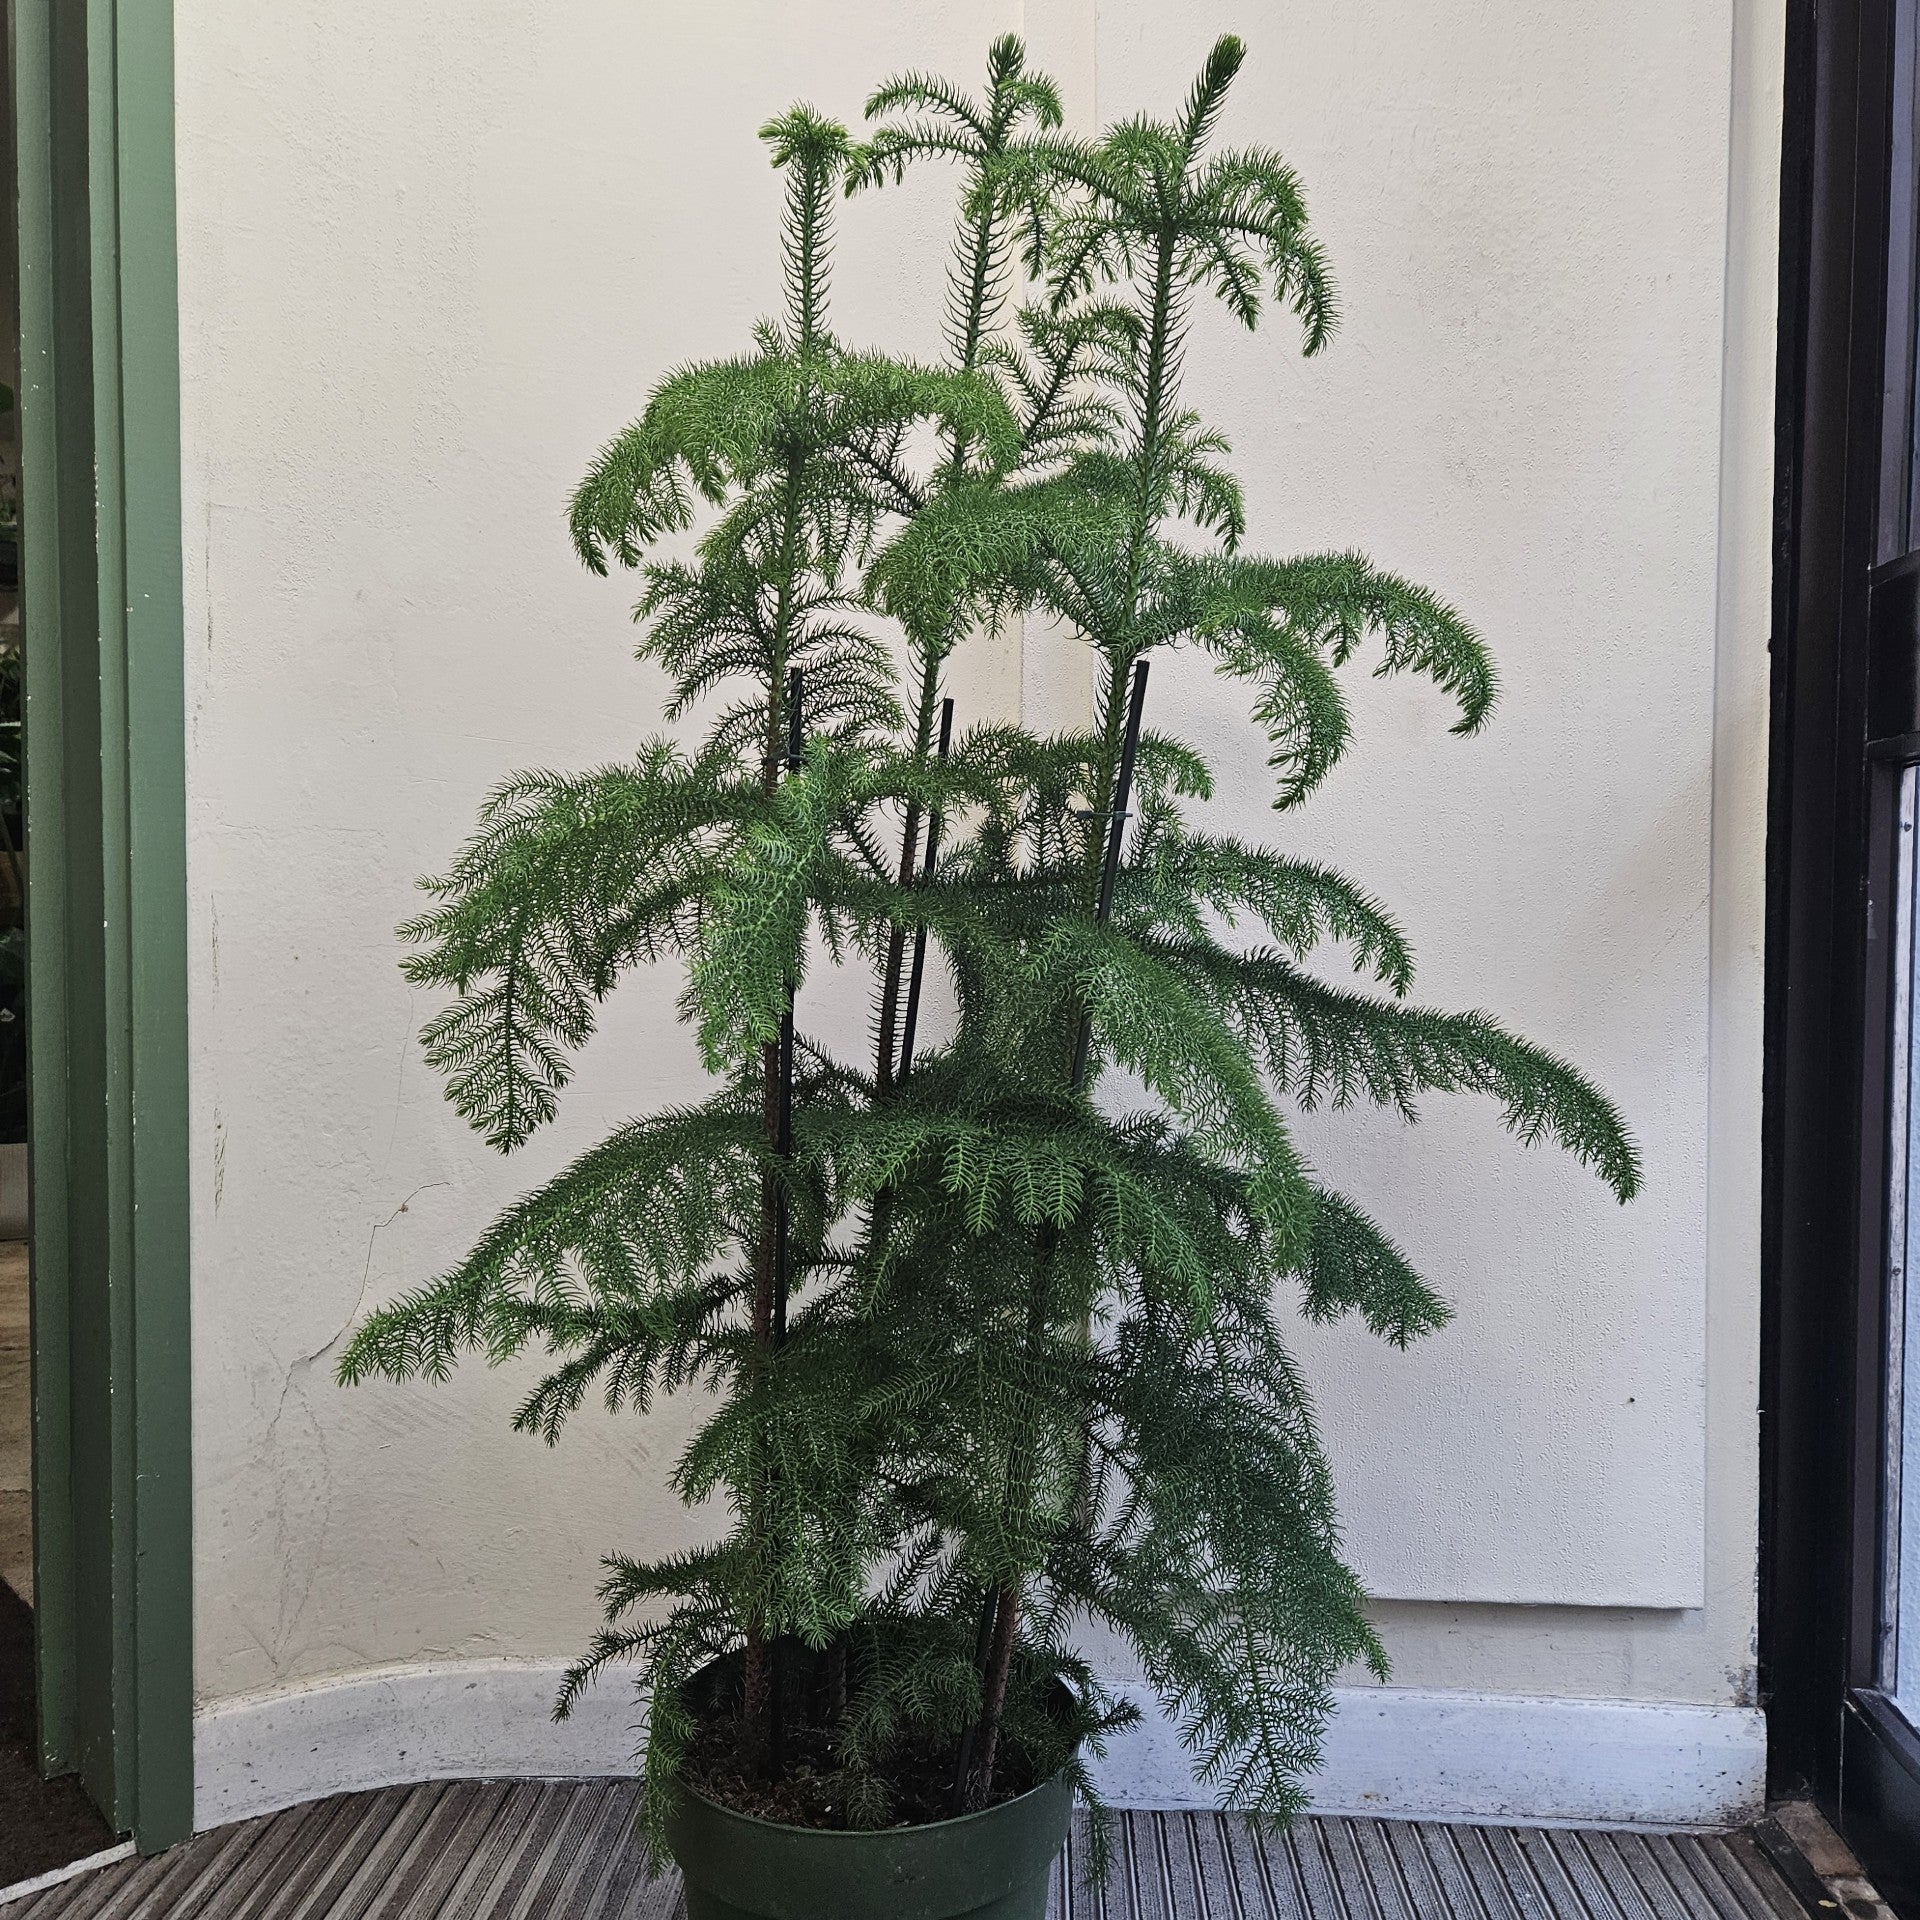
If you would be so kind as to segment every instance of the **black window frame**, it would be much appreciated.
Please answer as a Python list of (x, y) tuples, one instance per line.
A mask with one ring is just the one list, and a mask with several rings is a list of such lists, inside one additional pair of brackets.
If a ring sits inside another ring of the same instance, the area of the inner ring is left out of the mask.
[(1900, 1911), (1920, 1916), (1920, 1736), (1878, 1692), (1881, 1579), (1885, 1541), (1887, 1143), (1899, 790), (1904, 768), (1920, 763), (1920, 552), (1881, 561), (1883, 476), (1912, 465), (1885, 457), (1895, 112), (1920, 105), (1896, 83), (1896, 0), (1789, 0), (1783, 164), (1768, 886), (1763, 1245), (1761, 1671), (1770, 1732), (1770, 1790), (1814, 1795)]

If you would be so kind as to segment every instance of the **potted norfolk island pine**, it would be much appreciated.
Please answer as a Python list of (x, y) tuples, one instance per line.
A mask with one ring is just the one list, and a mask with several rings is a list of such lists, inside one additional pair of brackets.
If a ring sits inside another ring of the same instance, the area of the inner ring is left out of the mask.
[[(1489, 1094), (1522, 1140), (1558, 1142), (1627, 1199), (1640, 1173), (1615, 1110), (1578, 1072), (1487, 1019), (1415, 1008), (1408, 941), (1379, 903), (1324, 866), (1206, 830), (1201, 756), (1151, 722), (1150, 661), (1185, 646), (1246, 687), (1283, 809), (1308, 797), (1349, 744), (1340, 670), (1357, 657), (1438, 683), (1471, 733), (1491, 711), (1495, 677), (1479, 639), (1437, 599), (1353, 554), (1253, 558), (1225, 438), (1184, 403), (1182, 355), (1198, 307), (1217, 299), (1249, 328), (1274, 305), (1317, 351), (1335, 324), (1334, 294), (1293, 174), (1273, 152), (1214, 145), (1241, 45), (1221, 40), (1176, 114), (1069, 139), (1054, 90), (1010, 38), (992, 47), (983, 96), (913, 74), (875, 93), (865, 141), (800, 107), (764, 130), (787, 193), (780, 243), (785, 306), (740, 355), (673, 372), (594, 463), (571, 508), (582, 560), (641, 570), (640, 654), (667, 669), (680, 729), (619, 766), (510, 779), (408, 933), (411, 977), (455, 996), (425, 1035), (458, 1110), (504, 1151), (549, 1119), (601, 999), (633, 968), (674, 968), (712, 1080), (704, 1100), (641, 1114), (497, 1220), (461, 1265), (364, 1322), (340, 1374), (444, 1378), (462, 1355), (550, 1357), (517, 1422), (550, 1442), (589, 1392), (636, 1412), (674, 1391), (711, 1396), (673, 1484), (725, 1516), (712, 1544), (663, 1559), (606, 1561), (606, 1627), (570, 1676), (560, 1710), (609, 1662), (636, 1662), (647, 1709), (642, 1807), (647, 1843), (682, 1863), (690, 1916), (1039, 1916), (1088, 1753), (1128, 1717), (1074, 1650), (1085, 1621), (1119, 1634), (1226, 1803), (1282, 1819), (1298, 1807), (1339, 1671), (1386, 1664), (1339, 1546), (1331, 1482), (1282, 1315), (1354, 1316), (1401, 1345), (1447, 1318), (1400, 1250), (1295, 1151), (1286, 1110), (1368, 1099), (1406, 1112), (1429, 1090)], [(829, 267), (839, 202), (931, 160), (955, 167), (960, 191), (942, 365), (848, 347), (829, 325)], [(1054, 619), (1092, 650), (1095, 712), (956, 727), (943, 676), (969, 638), (1016, 614)], [(810, 969), (869, 970), (872, 1029), (852, 1042), (807, 1023)], [(936, 1040), (921, 1005), (938, 988), (951, 1001)], [(1344, 948), (1353, 985), (1310, 962)]]

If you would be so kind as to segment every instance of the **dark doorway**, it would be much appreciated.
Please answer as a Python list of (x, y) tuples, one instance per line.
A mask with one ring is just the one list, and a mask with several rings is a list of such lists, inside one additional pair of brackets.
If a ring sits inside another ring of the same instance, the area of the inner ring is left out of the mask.
[(1790, 10), (1783, 216), (1767, 1022), (1762, 1651), (1776, 1793), (1812, 1793), (1902, 1913), (1920, 1914), (1920, 936), (1920, 860), (1920, 145), (1920, 0), (1797, 0)]

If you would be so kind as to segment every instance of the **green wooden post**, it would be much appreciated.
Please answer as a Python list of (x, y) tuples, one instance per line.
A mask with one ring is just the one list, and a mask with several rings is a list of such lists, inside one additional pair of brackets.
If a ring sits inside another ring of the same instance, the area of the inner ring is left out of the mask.
[(43, 1761), (77, 1770), (113, 1821), (151, 1851), (192, 1831), (191, 1510), (183, 655), (171, 13), (168, 0), (19, 0), (15, 89), (20, 148), (25, 575), (36, 1402)]
[(138, 1839), (148, 1850), (188, 1836), (193, 1828), (189, 1105), (184, 656), (172, 0), (116, 0), (119, 205), (115, 246), (120, 304), (122, 578), (124, 586), (125, 762), (131, 1184), (123, 1200), (131, 1215), (135, 1404), (134, 1673)]

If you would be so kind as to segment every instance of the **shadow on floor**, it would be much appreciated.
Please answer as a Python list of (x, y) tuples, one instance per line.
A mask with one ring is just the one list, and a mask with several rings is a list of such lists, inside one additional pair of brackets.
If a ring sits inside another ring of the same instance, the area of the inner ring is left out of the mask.
[(114, 1837), (72, 1778), (48, 1784), (38, 1774), (34, 1692), (33, 1618), (29, 1603), (32, 1575), (27, 1249), (25, 1241), (0, 1241), (0, 1887), (28, 1879), (110, 1847)]
[(32, 1613), (8, 1585), (0, 1582), (0, 1886), (12, 1885), (113, 1846), (115, 1838), (73, 1778), (47, 1782), (39, 1774), (33, 1692)]

